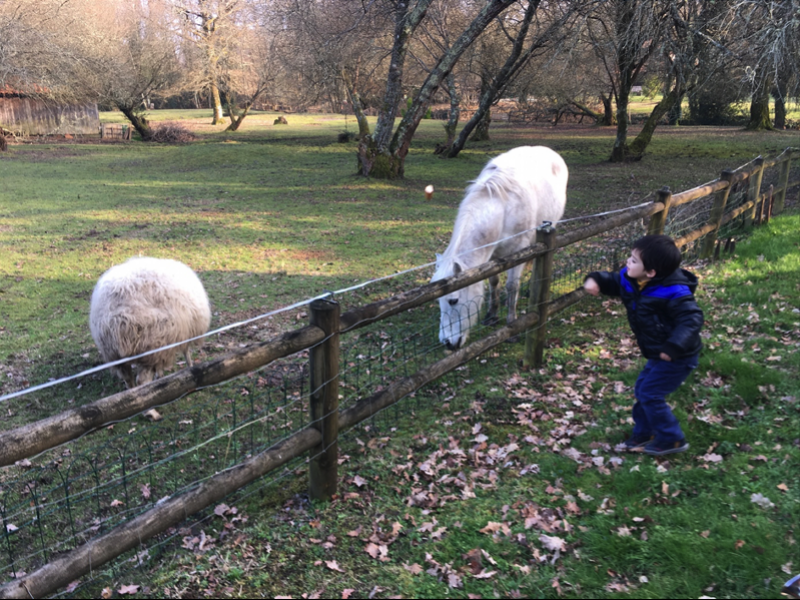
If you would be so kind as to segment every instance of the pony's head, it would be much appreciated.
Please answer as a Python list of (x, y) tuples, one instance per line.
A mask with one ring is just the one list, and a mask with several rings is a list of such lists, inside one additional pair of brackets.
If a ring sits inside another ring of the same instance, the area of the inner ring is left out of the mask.
[[(470, 330), (477, 322), (483, 299), (484, 283), (481, 281), (439, 298), (440, 312), (441, 312), (440, 321), (439, 338), (441, 343), (451, 350), (456, 350), (465, 344)], [(460, 273), (465, 267), (456, 260), (437, 254), (436, 270), (431, 280), (432, 282), (447, 278)]]

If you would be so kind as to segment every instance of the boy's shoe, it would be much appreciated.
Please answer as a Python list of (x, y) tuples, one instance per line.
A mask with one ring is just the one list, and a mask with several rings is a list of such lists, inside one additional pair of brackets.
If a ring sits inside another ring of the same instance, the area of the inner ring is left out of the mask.
[(630, 451), (637, 450), (644, 448), (648, 443), (654, 440), (654, 435), (646, 436), (638, 436), (634, 435), (627, 440), (623, 444), (626, 449)]
[(656, 441), (651, 442), (644, 447), (644, 453), (653, 456), (663, 456), (671, 454), (684, 452), (689, 448), (689, 444), (683, 439), (672, 442), (663, 443)]

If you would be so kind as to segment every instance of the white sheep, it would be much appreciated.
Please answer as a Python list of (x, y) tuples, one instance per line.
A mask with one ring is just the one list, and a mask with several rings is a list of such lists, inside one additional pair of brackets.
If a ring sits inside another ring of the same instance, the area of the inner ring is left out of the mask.
[[(210, 305), (205, 289), (196, 274), (186, 265), (175, 260), (144, 257), (135, 257), (106, 271), (98, 281), (92, 294), (90, 312), (90, 331), (105, 363), (140, 354), (202, 335), (209, 330), (211, 316)], [(149, 382), (174, 365), (177, 351), (182, 351), (187, 361), (187, 365), (191, 365), (190, 349), (192, 345), (201, 345), (202, 341), (196, 341), (145, 356), (115, 369), (129, 388)], [(132, 364), (137, 364), (137, 375), (135, 379)]]

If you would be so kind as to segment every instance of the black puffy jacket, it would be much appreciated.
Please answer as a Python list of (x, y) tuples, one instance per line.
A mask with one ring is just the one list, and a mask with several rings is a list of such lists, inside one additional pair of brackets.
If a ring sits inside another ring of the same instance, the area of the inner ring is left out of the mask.
[(674, 360), (689, 357), (699, 353), (702, 348), (700, 333), (704, 320), (703, 313), (692, 296), (698, 284), (697, 276), (681, 268), (666, 277), (652, 279), (640, 290), (637, 281), (627, 276), (627, 266), (619, 272), (592, 272), (587, 276), (595, 280), (604, 295), (620, 296), (626, 308), (629, 323), (645, 358), (658, 359), (662, 351)]

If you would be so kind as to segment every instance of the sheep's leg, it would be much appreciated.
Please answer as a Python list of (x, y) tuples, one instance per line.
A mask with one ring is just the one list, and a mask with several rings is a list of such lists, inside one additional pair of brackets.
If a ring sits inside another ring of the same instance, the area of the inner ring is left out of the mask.
[(186, 362), (186, 367), (191, 367), (193, 363), (192, 361), (190, 349), (188, 347), (183, 350), (183, 354)]
[(489, 300), (489, 304), (486, 315), (483, 321), (483, 325), (496, 325), (499, 321), (498, 317), (499, 295), (499, 276), (494, 275), (489, 278), (490, 289)]
[(133, 373), (132, 365), (129, 363), (118, 366), (117, 368), (117, 372), (125, 383), (128, 389), (136, 388), (136, 380)]
[(155, 379), (156, 373), (152, 368), (147, 367), (140, 369), (138, 375), (136, 379), (137, 385), (142, 385), (150, 382)]

